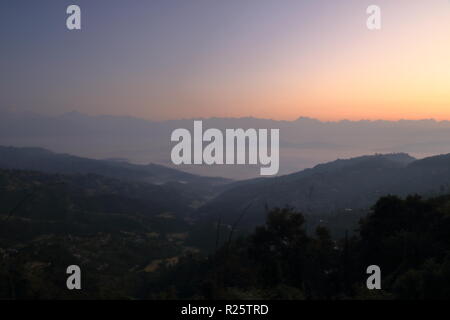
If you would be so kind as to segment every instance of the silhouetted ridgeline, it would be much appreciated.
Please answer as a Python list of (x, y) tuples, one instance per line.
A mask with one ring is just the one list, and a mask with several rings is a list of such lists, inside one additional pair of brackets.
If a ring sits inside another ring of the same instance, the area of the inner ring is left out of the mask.
[(178, 170), (155, 164), (139, 165), (129, 163), (124, 160), (106, 159), (108, 160), (99, 160), (91, 159), (64, 154), (58, 154), (42, 148), (21, 148), (0, 146), (0, 168), (9, 169), (33, 170), (50, 173), (75, 174), (80, 174), (93, 173), (119, 179), (134, 180), (156, 184), (161, 184), (169, 182), (208, 184), (212, 186), (224, 184), (232, 181), (224, 178), (204, 177), (191, 174)]
[(416, 160), (406, 154), (389, 154), (385, 155), (364, 156), (346, 160), (341, 160), (319, 165), (313, 168), (289, 175), (265, 179), (257, 179), (234, 183), (224, 192), (199, 209), (199, 214), (206, 216), (214, 215), (214, 219), (220, 216), (227, 221), (232, 221), (237, 218), (242, 210), (248, 207), (245, 219), (243, 219), (242, 224), (256, 225), (264, 222), (264, 216), (260, 213), (267, 207), (292, 207), (308, 215), (326, 215), (344, 212), (350, 214), (363, 210), (367, 210), (379, 197), (390, 194), (405, 196), (409, 194), (420, 194), (429, 196), (450, 192), (450, 155), (445, 155)]
[(318, 216), (342, 214), (359, 218), (381, 196), (391, 194), (402, 196), (415, 193), (429, 196), (448, 192), (450, 184), (450, 155), (441, 155), (418, 160), (404, 153), (365, 156), (326, 163), (293, 174), (271, 178), (260, 178), (235, 182), (221, 178), (202, 177), (158, 165), (134, 165), (124, 161), (96, 160), (62, 154), (56, 154), (43, 149), (28, 148), (0, 147), (0, 168), (21, 169), (64, 174), (94, 174), (113, 178), (121, 181), (147, 183), (169, 190), (166, 199), (174, 199), (186, 207), (177, 209), (194, 219), (203, 219), (216, 222), (220, 216), (224, 223), (232, 224), (246, 208), (245, 216), (240, 222), (240, 226), (252, 227), (264, 222), (264, 212), (267, 208), (291, 206), (309, 216)]
[(26, 148), (4, 147), (0, 147), (0, 168), (8, 169), (31, 170), (48, 173), (69, 174), (94, 174), (117, 179), (128, 182), (139, 182), (160, 185), (170, 186), (175, 198), (182, 195), (192, 199), (191, 204), (195, 207), (219, 192), (231, 180), (223, 178), (205, 177), (191, 174), (178, 170), (155, 164), (141, 165), (131, 164), (125, 161), (109, 160), (97, 160), (79, 157), (66, 154), (59, 154), (40, 148)]

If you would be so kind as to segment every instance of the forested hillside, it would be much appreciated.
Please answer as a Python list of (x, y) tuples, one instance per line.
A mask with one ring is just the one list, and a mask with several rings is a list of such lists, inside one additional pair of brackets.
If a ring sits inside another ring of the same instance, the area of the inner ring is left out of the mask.
[[(185, 183), (173, 182), (154, 184), (135, 179), (117, 178), (90, 173), (53, 174), (35, 171), (0, 169), (0, 299), (92, 298), (155, 299), (188, 298), (193, 299), (269, 299), (292, 299), (443, 298), (449, 295), (450, 281), (450, 196), (445, 195), (448, 191), (449, 174), (448, 155), (416, 160), (404, 154), (369, 156), (332, 162), (291, 175), (270, 179), (258, 179), (233, 183), (213, 200), (202, 206), (198, 191), (183, 187)], [(83, 290), (78, 292), (67, 291), (65, 284), (67, 265), (79, 265), (83, 271)], [(366, 267), (373, 264), (382, 268), (383, 282), (381, 291), (365, 290)]]
[[(238, 299), (447, 299), (450, 294), (450, 195), (426, 200), (417, 195), (401, 199), (392, 195), (378, 199), (369, 215), (361, 221), (356, 235), (335, 239), (331, 237), (328, 228), (319, 225), (313, 235), (306, 235), (304, 215), (290, 209), (274, 209), (267, 215), (265, 224), (257, 228), (248, 236), (229, 242), (206, 260), (197, 258), (186, 259), (166, 272), (159, 283), (165, 283), (165, 293), (175, 298)], [(369, 265), (379, 265), (382, 275), (381, 290), (368, 290), (366, 286), (367, 275), (366, 270)]]
[(317, 165), (313, 168), (289, 175), (265, 179), (257, 179), (231, 184), (227, 190), (198, 210), (198, 214), (216, 219), (220, 217), (228, 221), (234, 221), (246, 207), (247, 214), (241, 223), (253, 226), (264, 223), (264, 216), (260, 214), (266, 208), (290, 206), (310, 216), (326, 216), (339, 214), (343, 212), (350, 214), (368, 209), (379, 197), (391, 194), (402, 196), (415, 193), (428, 196), (437, 195), (450, 192), (450, 155), (444, 155), (417, 160), (405, 154), (380, 155), (365, 156)]

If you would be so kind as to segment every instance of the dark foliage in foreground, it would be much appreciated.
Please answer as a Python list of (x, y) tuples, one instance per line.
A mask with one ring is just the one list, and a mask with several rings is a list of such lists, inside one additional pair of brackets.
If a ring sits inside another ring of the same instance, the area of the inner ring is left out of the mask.
[[(411, 196), (403, 200), (394, 196), (387, 196), (380, 199), (375, 205), (371, 214), (361, 221), (359, 231), (356, 236), (338, 241), (332, 240), (326, 228), (318, 227), (314, 236), (306, 236), (303, 216), (290, 209), (275, 209), (270, 212), (265, 225), (256, 229), (249, 237), (239, 239), (223, 247), (207, 260), (186, 259), (168, 272), (162, 282), (171, 282), (163, 295), (174, 298), (239, 299), (447, 299), (450, 295), (450, 196), (424, 200), (417, 196)], [(380, 266), (382, 273), (382, 290), (366, 290), (367, 267), (373, 264)]]
[[(267, 215), (265, 224), (245, 236), (227, 225), (212, 226), (184, 219), (182, 206), (172, 198), (165, 188), (120, 181), (96, 176), (56, 176), (32, 172), (5, 171), (0, 174), (0, 299), (280, 299), (447, 299), (450, 295), (450, 195), (426, 200), (414, 195), (403, 199), (393, 196), (379, 198), (370, 214), (361, 220), (358, 231), (339, 238), (332, 237), (328, 228), (320, 224), (313, 233), (307, 231), (305, 217), (291, 208), (273, 209)], [(66, 267), (72, 264), (80, 265), (82, 272), (82, 291), (70, 291), (66, 289)], [(366, 290), (366, 270), (369, 265), (379, 265), (382, 272), (382, 290)]]

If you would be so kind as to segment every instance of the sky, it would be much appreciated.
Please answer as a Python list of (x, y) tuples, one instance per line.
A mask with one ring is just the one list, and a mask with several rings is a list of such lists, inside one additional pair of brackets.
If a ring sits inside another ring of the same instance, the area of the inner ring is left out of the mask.
[[(450, 0), (232, 0), (57, 0), (1, 0), (0, 5), (0, 110), (56, 114), (74, 111), (90, 114), (125, 115), (155, 120), (208, 117), (251, 117), (292, 120), (301, 116), (329, 120), (384, 119), (388, 120), (433, 118), (439, 120), (450, 119)], [(66, 30), (66, 7), (71, 4), (80, 5), (82, 12), (82, 31)], [(370, 32), (366, 26), (366, 8), (373, 4), (380, 5), (382, 14), (382, 30)]]

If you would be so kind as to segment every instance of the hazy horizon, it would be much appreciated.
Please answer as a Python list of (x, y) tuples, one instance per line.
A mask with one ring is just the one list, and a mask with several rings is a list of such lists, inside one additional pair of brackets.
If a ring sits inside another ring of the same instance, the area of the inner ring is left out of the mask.
[(428, 121), (432, 121), (438, 123), (450, 122), (450, 118), (446, 119), (428, 118), (405, 118), (407, 117), (393, 119), (375, 118), (372, 119), (368, 118), (354, 118), (356, 119), (342, 118), (331, 120), (321, 119), (321, 118), (298, 115), (297, 117), (282, 119), (267, 118), (254, 116), (239, 116), (223, 117), (215, 115), (212, 115), (204, 117), (189, 117), (179, 118), (157, 119), (148, 118), (124, 114), (115, 114), (81, 112), (76, 110), (54, 113), (42, 113), (25, 110), (21, 111), (9, 110), (7, 109), (0, 112), (4, 114), (21, 115), (33, 115), (47, 117), (60, 117), (70, 115), (75, 115), (91, 117), (106, 117), (129, 118), (151, 122), (164, 122), (186, 120), (198, 120), (225, 119), (249, 119), (264, 120), (280, 122), (292, 122), (300, 120), (312, 120), (324, 123), (355, 122), (378, 122), (382, 121), (389, 122), (396, 122), (409, 121), (413, 122)]
[[(244, 179), (258, 176), (258, 168), (254, 166), (193, 166), (186, 165), (179, 167), (173, 165), (170, 158), (171, 149), (173, 145), (170, 141), (171, 132), (177, 128), (193, 129), (193, 120), (187, 119), (154, 122), (133, 117), (101, 116), (90, 116), (77, 113), (66, 113), (54, 116), (20, 113), (8, 114), (4, 113), (0, 120), (0, 145), (10, 145), (20, 147), (41, 147), (60, 153), (65, 153), (97, 159), (123, 158), (133, 163), (146, 164), (151, 162), (181, 169), (191, 173), (210, 176), (222, 176), (235, 179)], [(285, 121), (251, 118), (210, 118), (203, 121), (204, 128), (217, 128), (221, 130), (228, 128), (280, 128), (280, 174), (287, 174), (311, 167), (317, 164), (344, 158), (379, 153), (394, 153), (403, 152), (417, 158), (421, 158), (439, 154), (450, 153), (450, 121), (437, 122), (433, 120), (371, 121), (352, 121), (324, 122), (309, 118), (300, 118), (294, 121)]]

